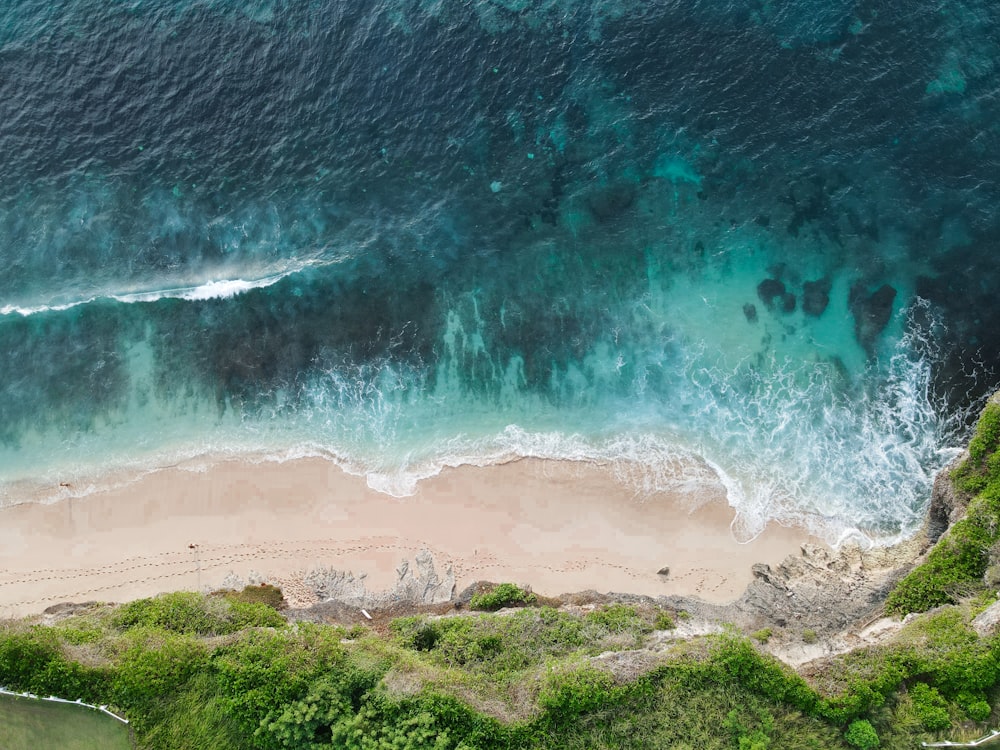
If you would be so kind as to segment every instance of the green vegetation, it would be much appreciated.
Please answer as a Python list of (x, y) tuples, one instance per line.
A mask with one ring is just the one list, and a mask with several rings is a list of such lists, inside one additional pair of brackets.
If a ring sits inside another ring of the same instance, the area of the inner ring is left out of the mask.
[(953, 472), (953, 479), (960, 490), (974, 496), (964, 518), (953, 525), (937, 544), (924, 562), (903, 579), (892, 592), (886, 601), (886, 611), (895, 614), (927, 611), (936, 606), (957, 602), (984, 589), (983, 577), (990, 563), (990, 550), (1000, 538), (1000, 451), (1000, 404), (989, 403), (980, 416), (974, 437), (969, 444), (969, 458)]
[(669, 613), (665, 612), (658, 612), (654, 625), (656, 630), (672, 630), (676, 628), (676, 623)]
[(7, 750), (43, 750), (47, 748), (59, 748), (63, 750), (129, 750), (131, 746), (128, 727), (117, 720), (89, 708), (0, 695), (0, 748)]
[(861, 750), (872, 750), (880, 745), (877, 732), (869, 721), (865, 720), (855, 720), (850, 725), (845, 734), (845, 740), (850, 745)]
[(283, 622), (272, 607), (237, 597), (177, 594), (80, 612), (50, 627), (17, 622), (0, 625), (0, 684), (110, 705), (131, 719), (140, 748), (284, 749), (319, 748), (474, 750), (478, 748), (736, 748), (740, 750), (815, 748), (907, 748), (945, 734), (952, 738), (982, 733), (1000, 694), (1000, 638), (980, 639), (968, 626), (973, 606), (952, 606), (916, 619), (890, 644), (840, 656), (806, 679), (759, 650), (758, 644), (733, 631), (646, 650), (669, 615), (657, 608), (611, 604), (580, 613), (535, 606), (506, 613), (400, 617), (382, 634), (370, 628)]
[(773, 634), (772, 628), (767, 627), (754, 632), (752, 636), (755, 640), (762, 644), (765, 644), (769, 641)]
[(470, 608), (474, 610), (481, 610), (494, 611), (506, 607), (521, 606), (535, 603), (537, 599), (534, 594), (526, 591), (511, 583), (501, 583), (488, 591), (473, 595), (470, 602)]
[[(972, 619), (997, 599), (982, 583), (994, 549), (1000, 551), (1000, 405), (991, 404), (980, 419), (967, 461), (954, 472), (955, 481), (972, 496), (967, 514), (888, 598), (889, 612), (920, 612), (891, 640), (811, 664), (802, 676), (762, 651), (774, 633), (767, 627), (746, 637), (731, 627), (718, 634), (674, 642), (662, 633), (692, 615), (645, 605), (610, 604), (570, 611), (544, 606), (529, 592), (508, 583), (474, 595), (470, 604), (476, 610), (518, 609), (499, 612), (403, 617), (384, 625), (343, 627), (284, 621), (280, 591), (266, 586), (221, 595), (171, 594), (115, 607), (96, 605), (47, 627), (25, 621), (0, 623), (0, 685), (110, 706), (130, 719), (140, 748), (151, 750), (315, 750), (319, 748), (436, 750), (642, 748), (765, 750), (914, 748), (922, 741), (974, 739), (996, 724), (1000, 699), (1000, 635), (981, 637), (970, 627)], [(0, 725), (0, 745), (15, 747), (73, 746), (63, 741), (33, 739), (5, 716)], [(803, 628), (802, 642), (817, 642), (817, 632)], [(111, 739), (80, 747), (115, 747)]]

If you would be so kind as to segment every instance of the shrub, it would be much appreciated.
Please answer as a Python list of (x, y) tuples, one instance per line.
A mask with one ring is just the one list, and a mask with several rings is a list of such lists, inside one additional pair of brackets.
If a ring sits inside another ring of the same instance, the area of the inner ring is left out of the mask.
[(961, 695), (955, 700), (970, 719), (979, 722), (984, 722), (988, 720), (992, 712), (991, 706), (985, 699), (966, 695)]
[(470, 602), (470, 608), (474, 610), (483, 610), (492, 611), (511, 606), (532, 604), (537, 601), (537, 597), (532, 593), (526, 591), (511, 583), (501, 583), (489, 591), (473, 595)]
[(152, 598), (133, 601), (121, 607), (112, 618), (112, 625), (119, 630), (127, 630), (137, 628), (154, 628), (182, 634), (217, 635), (232, 633), (250, 627), (277, 627), (285, 624), (284, 619), (269, 605), (242, 597), (230, 598), (207, 597), (191, 592), (176, 592)]
[(879, 747), (880, 741), (875, 729), (868, 720), (855, 720), (849, 726), (844, 736), (846, 742), (853, 747), (859, 748), (859, 750), (872, 750)]
[(573, 722), (578, 715), (613, 702), (615, 695), (614, 679), (610, 673), (587, 666), (567, 673), (560, 673), (549, 676), (539, 695), (539, 704), (554, 723)]
[(945, 729), (951, 726), (951, 722), (946, 701), (935, 688), (919, 681), (909, 689), (909, 694), (914, 706), (916, 715), (924, 727), (930, 731), (935, 731)]
[(60, 653), (51, 632), (36, 627), (26, 632), (3, 633), (0, 643), (0, 685), (23, 690), (32, 688), (34, 681), (52, 662), (60, 659)]
[(676, 628), (676, 623), (669, 613), (660, 611), (657, 615), (655, 622), (655, 629), (660, 630), (671, 630)]
[(752, 637), (760, 643), (762, 644), (766, 644), (772, 636), (773, 632), (771, 628), (763, 628), (753, 633)]
[(813, 644), (817, 642), (818, 638), (817, 632), (812, 629), (804, 629), (802, 632), (802, 639), (804, 643), (809, 644)]
[(618, 633), (633, 632), (640, 633), (649, 632), (652, 628), (639, 615), (634, 607), (628, 606), (623, 604), (615, 603), (590, 612), (584, 617), (587, 622), (601, 626), (610, 633)]
[(165, 636), (154, 632), (150, 638), (143, 641), (138, 639), (122, 656), (115, 673), (111, 687), (113, 702), (127, 711), (135, 724), (141, 729), (151, 717), (156, 717), (165, 705), (171, 702), (195, 673), (207, 666), (208, 660), (207, 648), (191, 636), (171, 634)]

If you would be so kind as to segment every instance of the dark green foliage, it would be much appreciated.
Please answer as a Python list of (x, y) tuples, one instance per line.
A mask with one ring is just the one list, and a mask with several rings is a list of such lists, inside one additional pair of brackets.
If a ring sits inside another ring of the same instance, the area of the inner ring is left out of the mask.
[(936, 689), (922, 682), (918, 682), (910, 687), (909, 692), (917, 716), (925, 728), (932, 731), (946, 729), (951, 725), (947, 702)]
[[(341, 665), (343, 660), (343, 651), (336, 633), (330, 630), (300, 626), (300, 631), (294, 636), (264, 630), (250, 631), (233, 644), (217, 649), (211, 658), (210, 667), (218, 685), (221, 705), (232, 716), (245, 735), (250, 736), (278, 709), (306, 695), (308, 687), (313, 680)], [(254, 746), (267, 747), (259, 743)]]
[(989, 549), (1000, 537), (1000, 454), (996, 451), (1000, 443), (1000, 404), (989, 403), (982, 413), (969, 448), (969, 458), (953, 474), (953, 479), (963, 491), (977, 495), (969, 504), (965, 518), (953, 525), (932, 550), (926, 561), (903, 579), (891, 593), (886, 602), (886, 612), (898, 614), (926, 611), (936, 606), (956, 602), (964, 596), (982, 588), (982, 579), (989, 562)]
[(1000, 405), (993, 403), (988, 403), (979, 417), (975, 434), (969, 444), (969, 461), (972, 468), (981, 468), (984, 463), (996, 450), (1000, 442)]
[(621, 691), (617, 691), (612, 676), (607, 672), (591, 667), (582, 667), (566, 673), (551, 675), (544, 686), (539, 696), (539, 704), (546, 713), (546, 720), (554, 725), (573, 724), (579, 715), (603, 706), (618, 703)]
[(9, 633), (0, 642), (0, 684), (22, 690), (29, 690), (40, 674), (44, 673), (51, 663), (59, 659), (58, 645), (51, 633), (39, 628), (34, 628), (29, 631)]
[[(392, 623), (392, 639), (363, 628), (345, 645), (343, 628), (302, 623), (278, 629), (251, 627), (222, 637), (197, 635), (197, 628), (233, 627), (242, 603), (209, 596), (200, 602), (185, 596), (69, 618), (58, 626), (0, 630), (0, 681), (15, 687), (113, 705), (131, 718), (142, 748), (153, 750), (208, 748), (215, 750), (409, 747), (445, 750), (689, 747), (750, 750), (867, 747), (901, 748), (915, 746), (931, 731), (954, 730), (964, 718), (985, 721), (1000, 689), (1000, 638), (980, 639), (968, 626), (969, 608), (949, 607), (914, 620), (891, 644), (846, 654), (832, 661), (824, 674), (813, 674), (821, 692), (734, 630), (674, 647), (674, 655), (661, 653), (655, 666), (624, 652), (621, 659), (593, 656), (640, 646), (652, 625), (633, 607), (612, 604), (581, 616), (541, 606), (501, 615), (402, 618)], [(163, 610), (182, 613), (183, 632), (159, 626)], [(486, 715), (500, 705), (504, 721)], [(68, 655), (87, 654), (87, 666)]]
[(880, 745), (878, 734), (870, 722), (866, 720), (855, 720), (850, 725), (845, 733), (845, 739), (848, 744), (860, 750), (873, 750)]
[(208, 666), (208, 651), (203, 644), (190, 636), (154, 631), (145, 637), (134, 639), (132, 644), (121, 657), (111, 683), (110, 698), (113, 703), (126, 711), (133, 719), (133, 725), (141, 731), (162, 720), (177, 694), (195, 674)]
[(531, 604), (537, 601), (537, 597), (532, 593), (526, 591), (511, 583), (501, 583), (486, 592), (473, 595), (469, 605), (471, 609), (492, 611), (507, 607)]
[(425, 651), (433, 664), (462, 668), (473, 673), (515, 679), (517, 674), (538, 665), (547, 657), (564, 656), (575, 651), (596, 654), (612, 648), (637, 647), (651, 627), (633, 608), (618, 605), (591, 612), (582, 618), (545, 607), (526, 609), (507, 615), (483, 615), (472, 617), (448, 617), (430, 620), (419, 617), (402, 618), (393, 622), (392, 628), (400, 644), (416, 651)]
[(10, 688), (47, 696), (52, 695), (94, 703), (101, 695), (106, 695), (110, 677), (106, 669), (90, 667), (68, 659), (63, 654), (54, 633), (48, 628), (34, 627), (24, 632), (0, 632), (0, 685)]
[(731, 634), (720, 637), (711, 654), (710, 665), (719, 671), (719, 678), (735, 682), (744, 688), (781, 703), (786, 703), (799, 710), (809, 713), (817, 710), (819, 696), (805, 682), (801, 677), (774, 659), (757, 651), (748, 640)]

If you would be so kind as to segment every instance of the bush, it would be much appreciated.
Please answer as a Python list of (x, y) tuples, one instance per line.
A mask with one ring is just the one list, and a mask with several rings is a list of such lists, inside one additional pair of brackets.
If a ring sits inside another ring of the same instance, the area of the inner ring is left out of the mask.
[(537, 601), (537, 597), (532, 593), (526, 591), (511, 583), (501, 583), (489, 591), (473, 595), (470, 602), (470, 608), (474, 610), (481, 610), (494, 611), (506, 607), (531, 604)]
[(752, 637), (760, 643), (762, 644), (766, 644), (772, 636), (773, 632), (771, 628), (763, 628), (753, 633)]
[(191, 592), (176, 592), (148, 599), (141, 599), (122, 606), (112, 618), (112, 625), (122, 631), (137, 628), (155, 628), (175, 633), (205, 635), (220, 635), (232, 633), (251, 627), (278, 627), (285, 624), (284, 619), (271, 607), (263, 602), (251, 601), (243, 597), (229, 598), (207, 597)]
[(111, 687), (111, 700), (127, 712), (137, 728), (144, 729), (152, 718), (157, 718), (166, 705), (173, 701), (191, 677), (208, 664), (208, 652), (204, 645), (191, 636), (172, 634), (165, 635), (158, 631), (152, 631), (147, 639), (135, 639), (134, 643), (122, 656), (115, 672)]
[(669, 613), (665, 612), (658, 612), (655, 622), (655, 629), (660, 630), (671, 630), (676, 628), (676, 623)]
[(609, 673), (589, 666), (566, 673), (550, 675), (543, 687), (539, 696), (539, 705), (548, 715), (548, 720), (557, 724), (565, 722), (572, 723), (578, 715), (612, 703), (616, 697), (613, 677)]
[(946, 701), (936, 689), (922, 682), (918, 682), (909, 689), (909, 694), (915, 709), (916, 715), (926, 730), (933, 731), (942, 730), (951, 726), (951, 722)]
[(640, 617), (635, 608), (622, 604), (616, 603), (599, 608), (585, 615), (585, 621), (600, 626), (610, 633), (643, 633), (650, 632), (652, 628)]
[(60, 653), (51, 632), (36, 627), (26, 632), (4, 633), (0, 641), (0, 685), (21, 690), (30, 690), (38, 677), (52, 662), (60, 660)]
[(970, 696), (966, 694), (958, 697), (956, 701), (970, 719), (977, 722), (984, 722), (988, 720), (992, 712), (991, 706), (986, 700), (981, 697)]
[(846, 742), (853, 747), (859, 748), (859, 750), (872, 750), (879, 747), (880, 741), (875, 729), (868, 720), (855, 720), (849, 726), (844, 736)]
[(804, 643), (809, 644), (813, 644), (817, 642), (818, 638), (817, 632), (812, 629), (804, 629), (802, 632), (802, 639)]

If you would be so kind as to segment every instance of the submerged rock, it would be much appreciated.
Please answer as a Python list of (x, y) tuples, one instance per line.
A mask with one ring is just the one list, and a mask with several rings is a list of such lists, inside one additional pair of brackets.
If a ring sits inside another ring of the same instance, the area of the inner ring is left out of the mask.
[(884, 284), (872, 293), (868, 294), (862, 281), (852, 285), (849, 297), (849, 306), (855, 319), (855, 334), (858, 341), (870, 354), (873, 350), (875, 342), (888, 323), (891, 318), (894, 302), (897, 292), (891, 285)]
[(805, 282), (803, 286), (803, 311), (808, 315), (815, 317), (821, 316), (827, 307), (830, 300), (829, 296), (831, 289), (832, 283), (829, 278), (823, 278), (818, 280)]
[(784, 296), (786, 292), (785, 284), (778, 279), (768, 278), (758, 284), (757, 289), (758, 296), (768, 309), (774, 309), (775, 299)]
[(606, 222), (616, 218), (633, 205), (636, 199), (637, 191), (636, 186), (630, 183), (616, 183), (599, 189), (587, 197), (587, 205), (590, 212), (596, 221), (600, 223)]
[(756, 322), (758, 317), (757, 310), (755, 305), (751, 303), (745, 303), (743, 306), (743, 312), (748, 322), (752, 323)]

